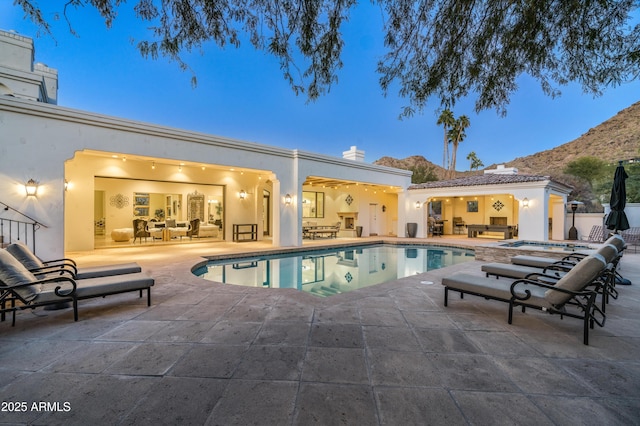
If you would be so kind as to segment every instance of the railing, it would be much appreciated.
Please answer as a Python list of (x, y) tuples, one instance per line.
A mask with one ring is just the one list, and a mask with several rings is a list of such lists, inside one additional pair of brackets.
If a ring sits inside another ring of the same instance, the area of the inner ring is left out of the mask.
[(4, 206), (3, 212), (11, 211), (16, 213), (26, 219), (26, 221), (6, 218), (0, 218), (0, 247), (4, 247), (13, 242), (20, 241), (29, 246), (34, 253), (36, 252), (36, 245), (35, 232), (42, 227), (47, 228), (47, 226), (14, 208), (0, 201), (0, 206)]

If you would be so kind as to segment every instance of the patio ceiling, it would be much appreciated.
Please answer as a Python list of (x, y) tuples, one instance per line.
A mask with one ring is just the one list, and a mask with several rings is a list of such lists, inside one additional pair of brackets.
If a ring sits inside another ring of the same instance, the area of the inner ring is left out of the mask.
[(223, 165), (201, 162), (185, 161), (177, 159), (170, 159), (120, 153), (85, 149), (82, 153), (89, 156), (113, 159), (120, 159), (124, 161), (129, 161), (147, 163), (150, 165), (168, 165), (186, 167), (201, 168), (211, 170), (229, 171), (243, 173), (254, 173), (260, 175), (269, 174), (270, 170), (263, 170), (240, 167), (234, 167)]
[(332, 188), (336, 189), (341, 188), (348, 189), (353, 186), (363, 187), (366, 189), (370, 189), (383, 192), (394, 193), (400, 192), (402, 188), (395, 186), (372, 184), (364, 182), (359, 182), (330, 178), (312, 176), (308, 176), (303, 185), (324, 188)]

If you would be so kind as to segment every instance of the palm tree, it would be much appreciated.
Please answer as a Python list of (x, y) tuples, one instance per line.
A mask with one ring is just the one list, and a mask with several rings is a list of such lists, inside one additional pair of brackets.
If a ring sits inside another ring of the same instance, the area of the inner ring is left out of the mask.
[(470, 166), (470, 170), (475, 170), (477, 171), (480, 167), (484, 167), (484, 165), (482, 161), (478, 158), (476, 153), (474, 152), (476, 151), (472, 151), (467, 155), (466, 159), (470, 161), (471, 162)]
[(442, 111), (438, 119), (437, 124), (439, 125), (443, 125), (444, 131), (444, 139), (443, 162), (443, 169), (447, 169), (448, 155), (448, 149), (449, 139), (448, 135), (449, 129), (455, 125), (456, 121), (452, 112), (447, 108)]
[(449, 133), (447, 137), (451, 140), (452, 146), (452, 150), (451, 159), (449, 165), (449, 179), (453, 178), (455, 174), (456, 160), (457, 149), (460, 142), (462, 142), (466, 136), (465, 131), (470, 125), (470, 120), (466, 115), (462, 115), (456, 120)]

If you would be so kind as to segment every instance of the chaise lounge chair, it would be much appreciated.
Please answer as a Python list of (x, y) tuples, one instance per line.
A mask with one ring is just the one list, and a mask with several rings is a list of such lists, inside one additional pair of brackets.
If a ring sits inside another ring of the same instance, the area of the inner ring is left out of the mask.
[[(600, 254), (593, 254), (584, 259), (560, 278), (546, 277), (541, 274), (524, 279), (511, 280), (505, 279), (498, 280), (490, 278), (463, 273), (459, 273), (443, 278), (442, 283), (445, 287), (444, 298), (444, 305), (448, 307), (448, 294), (450, 290), (459, 292), (462, 298), (465, 293), (508, 303), (508, 323), (512, 324), (514, 307), (521, 306), (523, 311), (528, 307), (545, 311), (549, 313), (576, 318), (583, 320), (583, 343), (588, 346), (588, 338), (589, 328), (594, 328), (594, 323), (604, 327), (605, 315), (596, 305), (595, 300), (598, 291), (597, 287), (604, 285), (602, 275), (608, 265)], [(594, 290), (587, 289), (588, 286), (597, 286)]]
[[(574, 264), (591, 254), (597, 253), (600, 248), (610, 245), (612, 245), (617, 249), (619, 258), (622, 255), (624, 250), (626, 249), (627, 245), (623, 238), (618, 234), (614, 234), (607, 239), (604, 244), (600, 245), (598, 249), (592, 250), (587, 250), (576, 252), (564, 257), (561, 261), (569, 262)], [(529, 266), (539, 268), (544, 268), (555, 263), (559, 259), (540, 256), (535, 256), (519, 255), (511, 258), (511, 263), (516, 265)], [(616, 270), (615, 284), (626, 285), (631, 285), (631, 281), (621, 276), (619, 272)]]
[(74, 279), (66, 274), (48, 274), (41, 278), (37, 277), (6, 250), (0, 250), (0, 308), (1, 320), (5, 320), (5, 314), (11, 312), (13, 317), (11, 326), (15, 325), (15, 315), (17, 310), (31, 309), (42, 306), (59, 304), (65, 302), (71, 302), (73, 307), (74, 320), (78, 322), (78, 310), (77, 301), (90, 298), (101, 297), (118, 293), (140, 291), (140, 298), (143, 294), (143, 290), (147, 289), (147, 305), (151, 306), (151, 296), (150, 289), (154, 284), (154, 279), (142, 272), (120, 275), (81, 279)]
[[(595, 253), (600, 248), (607, 245), (613, 245), (617, 250), (621, 254), (627, 246), (623, 238), (619, 234), (614, 234), (606, 240), (603, 244), (592, 250), (581, 250), (570, 254), (561, 259), (564, 261), (569, 261), (575, 263), (591, 254)], [(558, 261), (558, 259), (556, 258), (542, 256), (524, 255), (519, 255), (511, 257), (511, 263), (519, 265), (543, 268)]]
[[(538, 275), (543, 274), (547, 276), (561, 278), (579, 262), (567, 260), (559, 260), (544, 267), (526, 266), (514, 264), (496, 263), (488, 263), (481, 266), (481, 270), (486, 273), (487, 277), (491, 276), (515, 279), (525, 279), (532, 275)], [(608, 278), (602, 288), (603, 294), (601, 309), (604, 311), (610, 297), (617, 299), (618, 293), (615, 287), (615, 282), (616, 270), (620, 257), (617, 248), (611, 244), (607, 244), (600, 247), (596, 253), (602, 256), (605, 261), (608, 265)]]
[(135, 262), (102, 266), (78, 268), (76, 262), (72, 259), (66, 258), (47, 261), (43, 261), (39, 258), (23, 243), (19, 242), (15, 242), (6, 247), (6, 250), (25, 266), (30, 271), (40, 278), (42, 278), (44, 274), (61, 272), (66, 271), (70, 273), (72, 278), (77, 279), (95, 278), (107, 276), (137, 273), (142, 271), (141, 267)]

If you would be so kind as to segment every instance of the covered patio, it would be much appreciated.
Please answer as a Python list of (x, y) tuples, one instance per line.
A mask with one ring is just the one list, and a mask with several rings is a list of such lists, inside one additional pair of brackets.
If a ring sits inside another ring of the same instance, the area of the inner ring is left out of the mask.
[(418, 223), (417, 236), (421, 238), (430, 234), (429, 223), (431, 217), (441, 224), (444, 235), (464, 235), (470, 238), (490, 238), (507, 239), (514, 238), (539, 241), (565, 240), (566, 200), (572, 188), (551, 180), (546, 176), (519, 175), (514, 173), (488, 173), (444, 181), (429, 182), (410, 186), (407, 192), (407, 222)]

